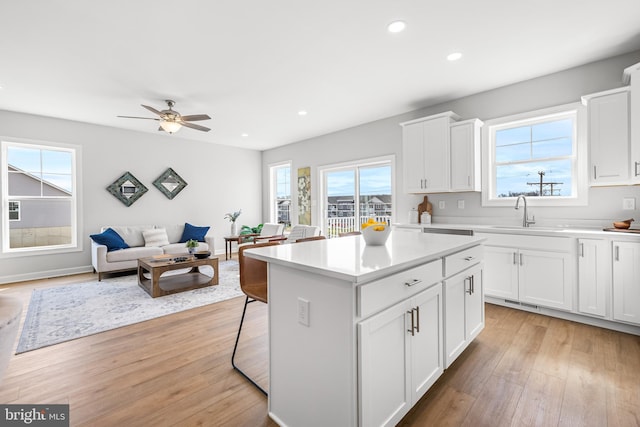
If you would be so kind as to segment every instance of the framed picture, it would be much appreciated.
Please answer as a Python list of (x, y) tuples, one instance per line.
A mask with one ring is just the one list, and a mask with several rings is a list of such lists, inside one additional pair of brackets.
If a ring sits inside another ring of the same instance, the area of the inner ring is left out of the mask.
[(163, 172), (157, 179), (153, 181), (153, 185), (169, 199), (171, 200), (181, 191), (187, 186), (187, 182), (178, 175), (172, 168), (169, 168)]
[(149, 190), (128, 171), (106, 188), (110, 193), (128, 207), (132, 205), (136, 201), (145, 193)]

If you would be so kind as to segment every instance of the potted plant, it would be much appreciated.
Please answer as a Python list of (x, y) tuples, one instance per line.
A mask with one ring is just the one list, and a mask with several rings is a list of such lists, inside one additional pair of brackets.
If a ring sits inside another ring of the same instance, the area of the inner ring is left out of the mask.
[(241, 213), (241, 209), (237, 211), (232, 213), (227, 213), (224, 218), (229, 220), (231, 223), (231, 235), (235, 237), (238, 233), (237, 234), (237, 229), (236, 222), (235, 222), (240, 215)]
[(189, 253), (192, 254), (197, 250), (195, 249), (199, 246), (199, 242), (197, 240), (191, 239), (186, 242), (186, 246), (188, 250)]

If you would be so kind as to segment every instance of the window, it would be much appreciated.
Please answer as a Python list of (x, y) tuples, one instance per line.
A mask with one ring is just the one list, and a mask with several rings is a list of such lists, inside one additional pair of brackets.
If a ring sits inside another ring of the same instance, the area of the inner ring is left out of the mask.
[(324, 234), (329, 238), (336, 237), (341, 233), (359, 230), (361, 224), (374, 217), (377, 221), (391, 223), (393, 217), (394, 195), (393, 172), (394, 160), (393, 156), (381, 158), (362, 160), (358, 162), (328, 166), (320, 169), (322, 196), (322, 217)]
[(492, 120), (485, 123), (484, 136), (484, 150), (483, 205), (511, 205), (519, 195), (525, 195), (537, 205), (579, 205), (586, 204), (586, 141), (583, 141), (583, 107), (577, 104), (555, 108)]
[(76, 149), (72, 148), (45, 144), (34, 144), (2, 141), (2, 201), (3, 205), (2, 226), (2, 253), (21, 253), (35, 251), (77, 248), (77, 241), (76, 160)]
[(287, 228), (291, 226), (291, 166), (289, 162), (283, 164), (275, 165), (270, 167), (271, 194), (270, 199), (271, 210), (270, 215), (270, 221), (282, 224)]
[(9, 221), (20, 221), (20, 202), (18, 201), (10, 201), (9, 204)]

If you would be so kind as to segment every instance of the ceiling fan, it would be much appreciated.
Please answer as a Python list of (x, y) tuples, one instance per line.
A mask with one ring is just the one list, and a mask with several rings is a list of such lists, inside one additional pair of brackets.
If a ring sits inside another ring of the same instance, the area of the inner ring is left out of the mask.
[(159, 121), (160, 123), (159, 131), (165, 131), (171, 134), (177, 132), (182, 126), (197, 130), (207, 132), (211, 129), (191, 122), (211, 119), (211, 117), (205, 114), (187, 115), (182, 115), (171, 108), (176, 104), (173, 100), (165, 100), (169, 108), (161, 111), (146, 105), (140, 105), (155, 114), (159, 116), (159, 118), (140, 117), (130, 116), (116, 116), (122, 118), (128, 118), (154, 120)]

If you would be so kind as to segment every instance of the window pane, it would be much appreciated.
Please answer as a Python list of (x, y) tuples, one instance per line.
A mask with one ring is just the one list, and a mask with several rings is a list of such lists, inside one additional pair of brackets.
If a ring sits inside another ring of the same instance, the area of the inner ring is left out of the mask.
[(542, 191), (542, 196), (571, 196), (572, 188), (572, 163), (570, 159), (564, 160), (518, 164), (504, 165), (496, 167), (496, 197), (515, 197), (522, 194), (529, 196), (540, 196)]
[(532, 143), (533, 158), (542, 158), (566, 156), (572, 156), (572, 138), (558, 138), (560, 139), (555, 139), (536, 142)]
[(527, 160), (531, 159), (531, 143), (524, 143), (522, 144), (509, 145), (498, 147), (496, 147), (496, 162), (499, 163), (516, 161)]
[(532, 126), (532, 140), (535, 141), (565, 137), (566, 138), (571, 138), (573, 133), (573, 121), (570, 119), (560, 120), (542, 123)]
[(32, 149), (12, 146), (7, 149), (7, 163), (11, 166), (13, 166), (23, 171), (35, 173), (39, 173), (41, 170), (40, 155), (40, 149)]
[(291, 175), (291, 170), (289, 166), (285, 166), (283, 167), (277, 167), (274, 172), (275, 180), (274, 187), (275, 185), (276, 199), (275, 201), (276, 207), (277, 222), (283, 224), (287, 227), (291, 225), (291, 183), (290, 179)]
[(523, 127), (518, 127), (500, 130), (495, 132), (495, 143), (496, 147), (513, 144), (525, 142), (529, 142), (531, 139), (531, 131), (529, 126), (521, 126)]
[(70, 152), (62, 151), (42, 150), (42, 171), (45, 173), (49, 173), (71, 175), (73, 166), (72, 161), (72, 156)]
[(72, 204), (71, 200), (57, 200), (39, 199), (35, 200), (22, 200), (20, 208), (21, 221), (13, 221), (9, 222), (10, 232), (10, 249), (18, 248), (63, 245), (72, 243), (72, 226), (71, 222)]
[(39, 175), (29, 174), (18, 172), (12, 172), (8, 174), (8, 194), (11, 196), (41, 196), (41, 183)]
[(359, 168), (360, 192), (360, 223), (367, 220), (363, 218), (373, 217), (378, 221), (385, 221), (390, 220), (392, 209), (391, 184), (391, 166), (380, 166), (382, 167)]

